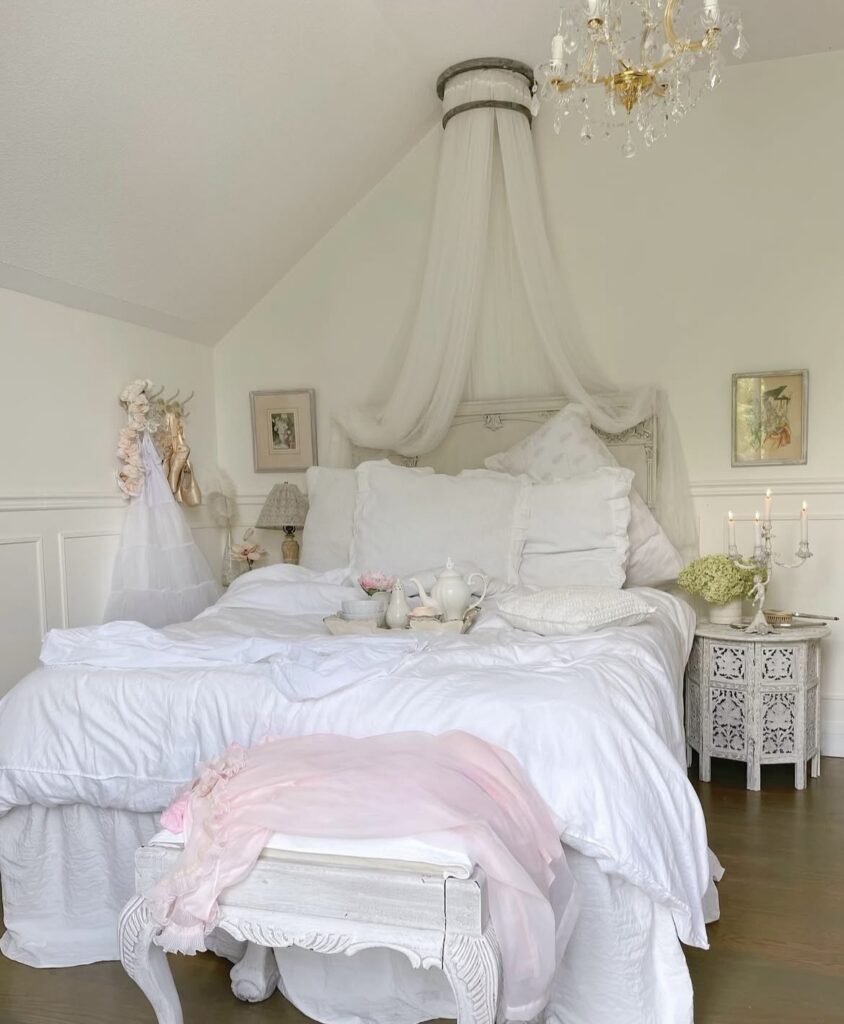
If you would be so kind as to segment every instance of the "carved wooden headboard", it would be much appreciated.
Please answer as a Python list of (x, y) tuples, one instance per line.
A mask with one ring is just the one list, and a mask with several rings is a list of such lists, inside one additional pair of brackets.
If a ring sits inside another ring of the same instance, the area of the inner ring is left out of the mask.
[[(505, 450), (531, 433), (568, 403), (566, 398), (529, 398), (465, 402), (459, 405), (449, 433), (439, 447), (426, 455), (409, 458), (394, 453), (355, 449), (355, 462), (387, 456), (400, 465), (428, 465), (443, 473), (458, 473), (464, 469), (481, 467), (488, 456)], [(608, 434), (599, 430), (595, 431), (608, 447), (621, 465), (635, 471), (634, 486), (652, 510), (656, 504), (657, 430), (656, 417), (652, 416), (620, 434)]]

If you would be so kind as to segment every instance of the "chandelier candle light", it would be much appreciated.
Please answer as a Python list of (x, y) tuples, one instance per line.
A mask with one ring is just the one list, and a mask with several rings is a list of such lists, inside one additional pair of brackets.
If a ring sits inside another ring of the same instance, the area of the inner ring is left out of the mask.
[(577, 109), (582, 119), (580, 138), (587, 144), (597, 132), (609, 139), (614, 128), (627, 129), (623, 150), (625, 157), (635, 156), (634, 130), (640, 134), (648, 147), (665, 135), (671, 122), (679, 122), (696, 104), (701, 88), (693, 79), (693, 71), (706, 67), (705, 85), (714, 90), (721, 81), (723, 35), (730, 33), (733, 55), (742, 59), (748, 49), (740, 13), (721, 11), (719, 0), (580, 0), (570, 5), (561, 9), (557, 31), (552, 40), (550, 60), (537, 66), (533, 113), (538, 114), (541, 100), (555, 107), (554, 128), (559, 133), (563, 120)]
[(808, 503), (803, 501), (800, 513), (800, 541), (795, 555), (796, 561), (787, 562), (779, 558), (773, 550), (773, 534), (771, 516), (773, 498), (772, 491), (768, 488), (764, 497), (764, 518), (756, 511), (754, 517), (754, 549), (751, 558), (744, 558), (739, 552), (736, 542), (736, 520), (732, 511), (728, 511), (728, 556), (738, 567), (755, 573), (754, 599), (755, 611), (752, 621), (744, 630), (748, 633), (768, 634), (774, 630), (766, 619), (763, 610), (766, 593), (774, 566), (787, 569), (801, 568), (812, 555), (809, 547), (808, 530)]

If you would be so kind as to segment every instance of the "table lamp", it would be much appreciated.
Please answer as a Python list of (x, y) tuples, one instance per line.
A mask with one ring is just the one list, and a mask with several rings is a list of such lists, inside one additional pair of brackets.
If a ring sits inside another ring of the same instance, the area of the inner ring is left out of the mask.
[(298, 564), (299, 554), (299, 545), (294, 536), (296, 530), (304, 525), (308, 507), (308, 500), (296, 485), (286, 482), (272, 488), (261, 510), (256, 525), (257, 529), (282, 529), (285, 535), (282, 541), (281, 550), (282, 561), (286, 564)]

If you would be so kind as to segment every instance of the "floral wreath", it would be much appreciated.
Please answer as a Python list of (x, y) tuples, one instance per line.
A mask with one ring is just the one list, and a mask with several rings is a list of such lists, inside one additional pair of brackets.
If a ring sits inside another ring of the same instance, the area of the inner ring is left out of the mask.
[(128, 418), (127, 423), (120, 430), (117, 450), (117, 454), (122, 464), (116, 474), (118, 486), (128, 497), (137, 497), (143, 492), (145, 477), (141, 443), (144, 431), (152, 426), (148, 420), (151, 404), (147, 391), (153, 386), (150, 380), (139, 379), (128, 384), (120, 394), (120, 402), (126, 411)]

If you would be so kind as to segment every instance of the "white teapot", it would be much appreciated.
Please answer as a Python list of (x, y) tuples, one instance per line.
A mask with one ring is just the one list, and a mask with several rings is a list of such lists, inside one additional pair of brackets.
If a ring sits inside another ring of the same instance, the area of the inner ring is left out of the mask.
[[(411, 582), (415, 583), (418, 589), (420, 598), (424, 606), (435, 609), (442, 617), (444, 621), (461, 620), (468, 611), (479, 606), (486, 595), (488, 580), (481, 572), (474, 572), (465, 579), (456, 571), (452, 559), (448, 558), (445, 568), (437, 576), (429, 596), (418, 579), (411, 577)], [(480, 597), (471, 603), (472, 593), (470, 585), (474, 577), (483, 581), (483, 590)]]

